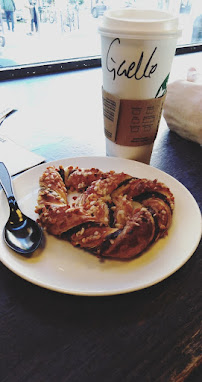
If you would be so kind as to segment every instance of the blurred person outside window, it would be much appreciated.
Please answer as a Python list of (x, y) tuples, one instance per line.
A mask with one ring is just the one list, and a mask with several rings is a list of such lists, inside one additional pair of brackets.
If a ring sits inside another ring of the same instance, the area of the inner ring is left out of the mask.
[(195, 20), (193, 25), (193, 29), (191, 43), (197, 43), (202, 41), (202, 14), (200, 14)]
[(190, 21), (191, 25), (193, 25), (191, 40), (192, 45), (193, 44), (196, 43), (200, 43), (202, 40), (202, 3), (195, 0), (192, 4), (190, 15)]
[(39, 28), (39, 18), (37, 6), (37, 1), (35, 0), (27, 0), (25, 4), (25, 7), (29, 9), (30, 13), (31, 21), (31, 32), (28, 34), (32, 35), (34, 31), (37, 32), (38, 32)]
[(10, 29), (10, 21), (11, 23), (13, 33), (14, 31), (14, 13), (16, 9), (15, 3), (14, 0), (1, 0), (1, 6), (5, 13), (6, 20), (8, 28), (9, 31)]

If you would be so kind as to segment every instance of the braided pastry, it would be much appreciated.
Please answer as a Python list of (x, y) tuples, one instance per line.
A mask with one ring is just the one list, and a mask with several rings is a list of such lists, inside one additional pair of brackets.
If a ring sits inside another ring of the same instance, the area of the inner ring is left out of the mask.
[[(174, 206), (174, 197), (168, 187), (156, 180), (152, 180), (135, 178), (125, 173), (105, 172), (94, 168), (90, 169), (82, 169), (70, 166), (66, 168), (49, 166), (39, 179), (40, 188), (38, 196), (38, 204), (35, 210), (39, 215), (38, 221), (49, 233), (69, 240), (74, 246), (78, 246), (101, 257), (105, 257), (121, 259), (130, 259), (140, 254), (153, 243), (166, 234), (171, 223)], [(73, 203), (68, 202), (73, 194)]]

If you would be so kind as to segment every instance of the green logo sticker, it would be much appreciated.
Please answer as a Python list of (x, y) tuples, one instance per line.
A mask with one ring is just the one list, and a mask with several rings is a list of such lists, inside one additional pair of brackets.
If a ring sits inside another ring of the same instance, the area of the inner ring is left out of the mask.
[(164, 95), (165, 95), (167, 88), (167, 83), (169, 78), (169, 74), (171, 73), (169, 73), (159, 88), (156, 94), (155, 98), (159, 98), (163, 96)]

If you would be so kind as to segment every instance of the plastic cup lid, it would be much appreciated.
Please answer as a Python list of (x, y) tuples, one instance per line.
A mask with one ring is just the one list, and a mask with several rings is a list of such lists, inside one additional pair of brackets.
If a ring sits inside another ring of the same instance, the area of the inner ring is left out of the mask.
[(115, 10), (109, 10), (104, 13), (102, 21), (98, 29), (102, 35), (109, 35), (113, 36), (118, 34), (121, 36), (128, 38), (156, 38), (179, 37), (181, 34), (181, 30), (178, 23), (178, 17), (166, 12), (155, 10), (147, 10), (125, 9), (117, 9)]

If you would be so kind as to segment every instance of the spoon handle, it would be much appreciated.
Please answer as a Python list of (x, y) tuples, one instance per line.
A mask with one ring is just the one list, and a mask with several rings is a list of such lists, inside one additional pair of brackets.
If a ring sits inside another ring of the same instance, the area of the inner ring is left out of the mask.
[(11, 178), (9, 173), (4, 163), (2, 162), (0, 162), (0, 182), (7, 197), (9, 200), (10, 198), (14, 199), (14, 196), (12, 187), (11, 182)]

